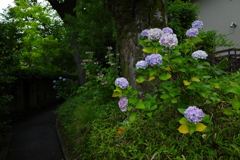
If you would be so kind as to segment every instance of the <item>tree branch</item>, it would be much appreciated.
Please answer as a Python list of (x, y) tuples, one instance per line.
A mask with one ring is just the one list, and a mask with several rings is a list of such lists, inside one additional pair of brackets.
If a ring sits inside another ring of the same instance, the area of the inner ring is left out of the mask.
[(61, 2), (60, 4), (58, 0), (48, 0), (54, 10), (56, 10), (59, 15), (64, 22), (65, 17), (67, 14), (72, 16), (75, 17), (76, 17), (76, 12), (75, 14), (74, 9), (76, 6), (76, 0), (65, 0), (62, 4)]

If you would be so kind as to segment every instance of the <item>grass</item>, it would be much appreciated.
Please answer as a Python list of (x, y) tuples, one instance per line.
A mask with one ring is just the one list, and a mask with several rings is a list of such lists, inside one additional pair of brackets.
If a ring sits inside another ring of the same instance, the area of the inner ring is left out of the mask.
[[(69, 148), (73, 159), (126, 160), (132, 159), (141, 160), (139, 159), (148, 160), (168, 159), (175, 160), (231, 160), (240, 159), (240, 127), (239, 123), (240, 121), (239, 114), (235, 113), (230, 115), (223, 114), (224, 103), (220, 103), (209, 107), (206, 112), (212, 117), (213, 124), (209, 126), (209, 131), (197, 132), (191, 135), (187, 134), (181, 134), (177, 129), (180, 125), (178, 121), (183, 116), (173, 107), (167, 107), (162, 110), (156, 110), (151, 118), (143, 117), (138, 117), (133, 123), (123, 123), (123, 121), (128, 115), (120, 111), (117, 104), (118, 98), (105, 97), (100, 94), (93, 94), (94, 89), (84, 94), (75, 96), (64, 103), (57, 112), (61, 121), (66, 139), (69, 144)], [(225, 85), (230, 81), (238, 82), (239, 75), (235, 75), (220, 78), (221, 85)], [(224, 92), (220, 89), (219, 93), (225, 101), (233, 95)]]

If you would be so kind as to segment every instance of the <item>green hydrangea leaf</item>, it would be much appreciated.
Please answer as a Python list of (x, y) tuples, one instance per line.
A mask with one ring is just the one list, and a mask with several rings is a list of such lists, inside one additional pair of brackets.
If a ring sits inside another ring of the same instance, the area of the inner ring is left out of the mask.
[(162, 80), (167, 80), (171, 78), (173, 76), (169, 73), (164, 72), (158, 77)]
[(141, 83), (147, 80), (145, 78), (144, 76), (138, 76), (136, 80), (138, 83)]
[(183, 112), (187, 109), (183, 108), (178, 108), (178, 111), (183, 114), (185, 113)]
[(151, 113), (147, 113), (148, 118), (149, 117), (153, 117), (152, 116), (153, 113), (149, 112)]
[(236, 99), (232, 100), (232, 107), (236, 110), (238, 110), (240, 107), (240, 101), (238, 100), (234, 100)]
[(137, 114), (135, 113), (131, 113), (129, 117), (129, 121), (132, 122), (136, 120), (137, 116)]
[(179, 121), (180, 124), (187, 124), (188, 122), (188, 121), (186, 117), (182, 117)]
[(145, 109), (145, 107), (142, 101), (143, 100), (139, 100), (136, 104), (136, 109)]
[(227, 115), (232, 115), (233, 113), (232, 108), (226, 108), (222, 110), (223, 113)]

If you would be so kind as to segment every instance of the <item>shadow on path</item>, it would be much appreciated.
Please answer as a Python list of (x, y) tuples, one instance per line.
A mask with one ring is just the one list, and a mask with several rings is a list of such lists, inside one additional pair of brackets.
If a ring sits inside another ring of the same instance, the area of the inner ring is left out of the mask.
[(23, 115), (15, 120), (12, 126), (12, 138), (8, 155), (7, 160), (64, 160), (63, 156), (56, 131), (56, 119), (57, 115), (53, 113), (57, 108), (57, 106), (53, 107), (35, 110)]

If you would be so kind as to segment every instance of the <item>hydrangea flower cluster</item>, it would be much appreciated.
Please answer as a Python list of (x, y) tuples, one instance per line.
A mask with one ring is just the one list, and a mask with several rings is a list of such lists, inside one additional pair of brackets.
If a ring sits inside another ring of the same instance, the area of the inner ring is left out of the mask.
[(113, 48), (110, 46), (107, 47), (108, 50), (112, 50)]
[(156, 65), (161, 65), (162, 63), (162, 56), (159, 54), (150, 54), (152, 55), (148, 55), (145, 59), (145, 62), (149, 65), (153, 66)]
[(195, 28), (201, 29), (203, 26), (203, 22), (198, 20), (197, 20), (192, 23), (192, 27)]
[(139, 69), (146, 69), (148, 67), (148, 63), (146, 61), (142, 60), (140, 62), (139, 60), (136, 64), (136, 68)]
[(142, 31), (141, 34), (142, 37), (148, 37), (148, 31), (150, 30), (146, 29)]
[(161, 29), (156, 28), (148, 30), (148, 39), (151, 41), (158, 41), (164, 33), (163, 32)]
[(196, 37), (199, 33), (198, 29), (196, 28), (189, 28), (191, 29), (187, 30), (186, 35), (188, 37)]
[(166, 27), (161, 30), (165, 33), (163, 34), (167, 33), (172, 34), (173, 32), (173, 31), (170, 27)]
[(123, 89), (127, 88), (129, 85), (129, 83), (126, 78), (122, 77), (118, 78), (115, 80), (115, 85), (118, 86)]
[(192, 58), (197, 59), (195, 60), (200, 59), (206, 59), (208, 55), (207, 54), (205, 51), (201, 50), (198, 50), (192, 53)]
[(127, 111), (128, 103), (128, 99), (125, 97), (121, 97), (118, 103), (119, 107), (122, 112), (126, 112)]
[(164, 35), (163, 33), (163, 35), (160, 39), (159, 41), (160, 45), (171, 48), (171, 49), (176, 48), (174, 47), (178, 45), (178, 40), (176, 36), (176, 34), (165, 33)]
[(189, 121), (195, 124), (199, 122), (203, 119), (204, 115), (203, 111), (195, 106), (190, 106), (185, 110), (184, 115), (188, 120)]
[(84, 59), (83, 62), (92, 62), (92, 60), (90, 59)]
[(90, 51), (88, 51), (84, 53), (88, 54), (92, 54), (94, 53)]

